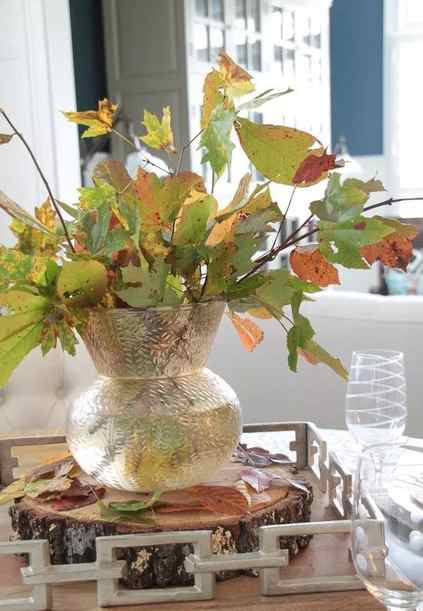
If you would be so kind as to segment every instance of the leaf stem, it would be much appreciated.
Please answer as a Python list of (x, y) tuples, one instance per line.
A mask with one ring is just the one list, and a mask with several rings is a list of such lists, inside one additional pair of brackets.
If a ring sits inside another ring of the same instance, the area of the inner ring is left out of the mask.
[[(119, 137), (132, 148), (137, 152), (139, 152), (139, 150), (133, 141), (127, 137), (118, 130), (112, 127), (111, 132), (113, 133)], [(158, 165), (146, 158), (142, 158), (142, 162), (146, 164), (148, 164), (170, 175), (174, 174), (170, 171)]]
[(38, 173), (46, 189), (52, 204), (59, 218), (64, 231), (65, 237), (72, 252), (76, 253), (73, 245), (64, 219), (54, 197), (50, 186), (31, 148), (22, 133), (19, 132), (4, 110), (0, 108), (0, 113), (13, 131), (16, 136), (20, 139), (29, 154)]
[(294, 195), (296, 190), (296, 186), (294, 186), (292, 191), (290, 197), (286, 210), (281, 221), (273, 243), (271, 248), (271, 252), (275, 248), (278, 238), (286, 221), (287, 216), (291, 205), (293, 200)]
[(201, 129), (198, 133), (191, 138), (181, 149), (178, 160), (176, 170), (176, 174), (179, 174), (180, 171), (182, 166), (183, 160), (184, 155), (186, 151), (199, 136), (203, 133), (204, 129)]

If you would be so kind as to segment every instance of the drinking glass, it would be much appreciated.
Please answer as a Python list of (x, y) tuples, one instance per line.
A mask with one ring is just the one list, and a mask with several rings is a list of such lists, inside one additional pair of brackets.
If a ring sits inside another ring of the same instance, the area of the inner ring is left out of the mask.
[(399, 441), (405, 429), (407, 412), (406, 401), (406, 386), (403, 353), (390, 350), (371, 350), (353, 353), (346, 395), (346, 424), (351, 434), (362, 447), (380, 443), (393, 443)]
[(389, 609), (404, 609), (415, 610), (418, 604), (423, 601), (423, 448), (404, 444), (382, 444), (368, 447), (362, 451), (355, 476), (353, 499), (352, 526), (352, 556), (357, 573), (369, 592)]

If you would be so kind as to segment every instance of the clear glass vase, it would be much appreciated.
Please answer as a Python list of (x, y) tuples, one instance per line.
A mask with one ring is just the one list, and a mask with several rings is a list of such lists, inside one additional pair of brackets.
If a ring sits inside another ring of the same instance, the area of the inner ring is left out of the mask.
[(98, 373), (97, 381), (73, 402), (68, 416), (67, 439), (71, 452), (84, 471), (106, 486), (131, 491), (143, 491), (177, 489), (197, 484), (210, 478), (231, 454), (238, 441), (241, 430), (241, 417), (238, 399), (231, 387), (217, 375), (205, 367), (225, 306), (221, 301), (183, 306), (140, 309), (93, 310), (90, 314), (84, 340)]

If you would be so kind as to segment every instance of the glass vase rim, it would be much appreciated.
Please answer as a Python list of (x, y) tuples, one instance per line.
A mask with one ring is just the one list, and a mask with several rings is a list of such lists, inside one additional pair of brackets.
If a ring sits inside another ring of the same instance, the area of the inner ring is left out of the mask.
[(120, 307), (106, 308), (92, 307), (86, 308), (89, 313), (103, 314), (112, 313), (138, 314), (150, 312), (182, 310), (189, 310), (201, 306), (221, 305), (226, 306), (227, 302), (224, 300), (211, 300), (209, 301), (202, 301), (185, 304), (164, 305), (140, 307), (127, 307), (129, 308)]

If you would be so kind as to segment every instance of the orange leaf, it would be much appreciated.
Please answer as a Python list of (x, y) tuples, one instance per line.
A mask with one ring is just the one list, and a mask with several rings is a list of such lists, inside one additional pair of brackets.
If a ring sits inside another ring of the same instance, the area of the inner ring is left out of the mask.
[(412, 248), (413, 250), (412, 239), (416, 236), (402, 236), (398, 232), (394, 232), (378, 242), (374, 244), (362, 247), (360, 252), (365, 259), (369, 264), (379, 261), (388, 267), (395, 268), (399, 268), (405, 271), (412, 257)]
[(300, 165), (293, 178), (293, 184), (297, 185), (306, 186), (326, 178), (328, 171), (339, 167), (343, 167), (344, 163), (341, 159), (337, 163), (335, 154), (326, 154), (326, 152), (319, 156), (311, 153)]
[(306, 247), (301, 249), (297, 248), (291, 252), (290, 259), (291, 268), (297, 275), (300, 279), (309, 281), (321, 287), (326, 287), (332, 284), (340, 284), (339, 276), (337, 270), (321, 253), (319, 249), (314, 246), (312, 247)]
[(247, 318), (242, 318), (236, 314), (232, 313), (229, 316), (238, 334), (245, 349), (252, 352), (263, 339), (264, 335), (263, 331), (251, 320)]
[(247, 513), (249, 509), (249, 504), (247, 499), (242, 492), (237, 489), (224, 486), (198, 485), (185, 490), (189, 495), (206, 509), (218, 513), (223, 513), (229, 515), (241, 515)]

